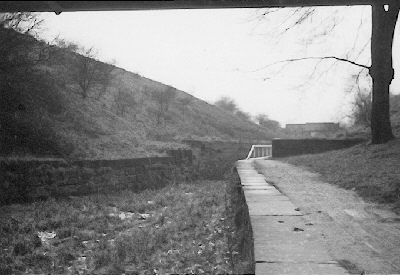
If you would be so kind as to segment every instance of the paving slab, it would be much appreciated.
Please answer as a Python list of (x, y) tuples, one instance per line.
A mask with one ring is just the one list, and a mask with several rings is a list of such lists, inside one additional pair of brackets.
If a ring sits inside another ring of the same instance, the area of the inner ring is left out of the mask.
[(253, 182), (242, 182), (242, 185), (245, 186), (267, 186), (267, 183), (264, 181), (255, 181)]
[(312, 262), (325, 264), (328, 263), (335, 263), (327, 252), (323, 245), (323, 241), (318, 234), (312, 225), (308, 225), (301, 216), (252, 216), (251, 221), (253, 232), (255, 259), (256, 261), (279, 262)]
[(262, 182), (266, 184), (267, 183), (264, 178), (250, 178), (246, 177), (248, 178), (244, 177), (246, 178), (241, 178), (242, 183), (248, 182), (246, 183), (257, 182)]
[(260, 175), (251, 175), (253, 176), (245, 175), (241, 175), (240, 178), (243, 179), (247, 179), (251, 180), (252, 179), (256, 179), (265, 181), (265, 180), (264, 176)]
[(276, 263), (257, 263), (255, 269), (255, 274), (270, 275), (295, 275), (336, 275), (349, 274), (347, 271), (337, 264), (334, 263), (330, 264), (306, 263), (297, 263), (280, 262)]
[(278, 199), (273, 199), (263, 202), (247, 202), (250, 216), (254, 215), (257, 216), (280, 216), (284, 215), (289, 216), (300, 216), (303, 214), (299, 211), (295, 211), (296, 208), (290, 201)]
[(247, 179), (261, 179), (265, 181), (265, 177), (263, 175), (257, 174), (242, 174), (241, 173), (240, 178)]
[(249, 212), (251, 225), (253, 230), (254, 248), (254, 252), (256, 264), (255, 274), (348, 274), (346, 270), (339, 265), (334, 261), (325, 248), (323, 240), (312, 224), (305, 222), (301, 212), (289, 199), (272, 185), (266, 182), (265, 177), (257, 173), (253, 167), (251, 160), (243, 160), (237, 162), (238, 168), (238, 172), (241, 182)]
[(268, 183), (263, 180), (242, 180), (242, 185), (250, 185), (254, 184), (259, 185), (259, 184), (268, 185)]
[(244, 190), (277, 190), (274, 186), (270, 185), (243, 185), (242, 188)]
[(282, 201), (286, 201), (290, 202), (290, 201), (287, 196), (282, 195), (279, 191), (271, 189), (269, 190), (244, 190), (244, 193), (246, 200), (247, 203), (254, 202), (260, 202), (275, 201), (277, 200)]
[(255, 178), (251, 179), (247, 178), (242, 178), (241, 181), (242, 185), (246, 183), (250, 184), (253, 183), (260, 183), (267, 184), (267, 182), (263, 179), (259, 179)]
[(240, 177), (242, 179), (257, 179), (264, 180), (265, 182), (265, 177), (261, 175), (257, 174), (256, 175), (248, 174), (241, 174)]
[(276, 195), (280, 196), (282, 195), (275, 187), (274, 189), (271, 185), (272, 188), (264, 189), (250, 189), (244, 188), (244, 193), (246, 197), (246, 200), (251, 200), (253, 196), (256, 199), (262, 199), (260, 200), (268, 199), (268, 196)]

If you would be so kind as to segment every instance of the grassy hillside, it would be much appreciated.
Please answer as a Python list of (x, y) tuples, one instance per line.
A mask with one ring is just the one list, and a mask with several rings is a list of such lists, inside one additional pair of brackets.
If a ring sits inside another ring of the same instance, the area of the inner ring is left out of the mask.
[[(82, 96), (82, 92), (72, 73), (78, 66), (73, 62), (83, 57), (66, 49), (46, 45), (28, 36), (19, 34), (9, 30), (2, 30), (3, 41), (10, 42), (9, 48), (0, 49), (0, 54), (10, 61), (6, 66), (14, 69), (0, 74), (1, 78), (13, 80), (8, 82), (3, 82), (0, 91), (2, 96), (0, 129), (1, 133), (0, 155), (40, 155), (85, 158), (105, 158), (138, 157), (160, 154), (167, 149), (183, 147), (181, 139), (218, 140), (265, 140), (280, 135), (268, 131), (249, 121), (233, 115), (188, 94), (147, 78), (101, 62), (91, 60), (92, 64), (110, 70), (110, 78), (106, 85), (93, 85), (89, 96)], [(160, 107), (154, 96), (155, 92), (163, 93), (172, 88), (176, 95), (164, 112), (162, 121), (156, 118)], [(31, 58), (39, 49), (45, 48), (45, 58), (38, 62), (33, 62)], [(22, 59), (23, 66), (14, 66)], [(12, 39), (3, 39), (9, 35)]]

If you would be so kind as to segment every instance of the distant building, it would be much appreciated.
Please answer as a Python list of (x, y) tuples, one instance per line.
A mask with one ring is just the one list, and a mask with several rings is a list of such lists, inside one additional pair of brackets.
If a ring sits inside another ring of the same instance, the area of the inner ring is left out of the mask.
[(332, 138), (337, 136), (341, 131), (341, 127), (340, 129), (339, 123), (325, 122), (317, 123), (293, 124), (286, 124), (285, 129), (286, 134), (293, 138)]

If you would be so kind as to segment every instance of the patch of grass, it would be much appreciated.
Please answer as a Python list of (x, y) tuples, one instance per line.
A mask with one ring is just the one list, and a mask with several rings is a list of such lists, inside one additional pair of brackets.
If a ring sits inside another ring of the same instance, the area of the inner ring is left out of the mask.
[(395, 139), (385, 144), (377, 145), (371, 145), (363, 144), (355, 146), (351, 148), (312, 155), (306, 155), (284, 158), (282, 160), (295, 165), (305, 167), (321, 174), (324, 180), (344, 188), (354, 190), (363, 198), (380, 203), (391, 204), (396, 212), (400, 213), (400, 139)]
[(29, 204), (17, 204), (0, 207), (0, 243), (1, 247), (0, 266), (0, 274), (76, 274), (157, 274), (174, 273), (199, 274), (234, 273), (241, 268), (237, 263), (240, 259), (239, 246), (243, 241), (235, 224), (236, 209), (233, 194), (229, 183), (225, 181), (200, 181), (189, 184), (172, 185), (159, 190), (148, 190), (138, 193), (128, 191), (112, 194), (99, 194), (83, 197), (72, 197), (60, 200), (53, 199)]

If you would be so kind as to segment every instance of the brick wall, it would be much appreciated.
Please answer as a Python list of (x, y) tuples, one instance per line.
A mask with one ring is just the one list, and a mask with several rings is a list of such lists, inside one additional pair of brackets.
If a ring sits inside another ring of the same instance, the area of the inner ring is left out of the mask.
[(78, 160), (74, 161), (56, 160), (34, 160), (30, 161), (14, 160), (6, 160), (0, 161), (0, 204), (6, 204), (14, 202), (25, 202), (52, 197), (58, 197), (74, 195), (83, 195), (96, 192), (108, 192), (129, 189), (136, 191), (152, 188), (159, 188), (178, 180), (184, 180), (192, 177), (192, 150), (172, 150), (169, 157), (138, 158), (134, 159), (100, 160)]
[(272, 157), (284, 157), (296, 155), (307, 154), (312, 154), (319, 153), (331, 150), (336, 150), (345, 148), (350, 147), (365, 141), (366, 140), (360, 139), (273, 139), (272, 142)]

